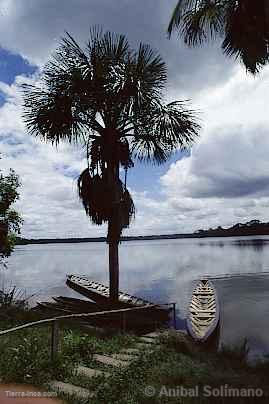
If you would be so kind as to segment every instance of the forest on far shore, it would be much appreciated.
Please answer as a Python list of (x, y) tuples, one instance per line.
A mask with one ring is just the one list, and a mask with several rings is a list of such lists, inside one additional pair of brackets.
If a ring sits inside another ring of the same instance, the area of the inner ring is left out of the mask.
[[(220, 226), (206, 230), (200, 229), (193, 233), (181, 233), (156, 235), (138, 236), (131, 236), (121, 237), (121, 241), (149, 240), (168, 239), (193, 238), (214, 237), (250, 236), (255, 235), (269, 235), (269, 223), (267, 222), (263, 223), (258, 220), (252, 220), (245, 223), (238, 223), (228, 228), (224, 228)], [(17, 237), (16, 245), (35, 244), (64, 243), (98, 242), (105, 242), (107, 237), (83, 238), (78, 238), (74, 237), (68, 238), (48, 238), (30, 239)]]

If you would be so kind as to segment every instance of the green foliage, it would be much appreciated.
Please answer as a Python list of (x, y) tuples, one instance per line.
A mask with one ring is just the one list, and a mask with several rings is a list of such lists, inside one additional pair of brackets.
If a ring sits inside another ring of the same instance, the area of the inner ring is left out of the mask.
[(19, 289), (15, 286), (14, 286), (9, 289), (2, 288), (2, 290), (0, 290), (0, 305), (1, 309), (5, 309), (9, 307), (21, 308), (26, 309), (27, 307), (27, 299), (22, 296), (26, 294), (20, 289)]
[(23, 221), (19, 214), (15, 210), (11, 208), (11, 205), (16, 202), (19, 198), (19, 194), (18, 189), (21, 186), (18, 175), (11, 168), (8, 175), (4, 175), (0, 171), (0, 258), (7, 257), (10, 255), (13, 250), (15, 243), (16, 238), (15, 234), (20, 234), (20, 228), (23, 222)]
[(199, 45), (212, 39), (222, 39), (222, 49), (225, 54), (229, 56), (233, 56), (241, 60), (249, 72), (256, 74), (260, 68), (267, 64), (269, 60), (269, 53), (268, 49), (269, 37), (269, 10), (267, 0), (254, 1), (252, 0), (194, 0), (179, 0), (174, 10), (168, 29), (169, 36), (174, 30), (178, 30), (184, 41), (189, 46), (194, 46)]
[(70, 331), (64, 336), (63, 341), (63, 349), (66, 354), (74, 356), (79, 359), (87, 358), (91, 359), (94, 352), (93, 349), (92, 338), (86, 335), (82, 335), (72, 332), (74, 331)]
[[(84, 387), (96, 393), (96, 397), (86, 400), (79, 400), (72, 396), (64, 397), (69, 404), (129, 404), (152, 403), (213, 404), (220, 402), (224, 404), (245, 404), (245, 398), (223, 398), (219, 401), (214, 397), (185, 397), (181, 398), (160, 396), (158, 394), (164, 385), (168, 388), (174, 388), (181, 385), (186, 388), (201, 387), (207, 385), (213, 388), (228, 385), (229, 387), (246, 388), (252, 387), (266, 389), (268, 381), (269, 362), (265, 362), (250, 366), (242, 360), (242, 352), (246, 350), (245, 342), (240, 348), (231, 348), (225, 347), (218, 353), (193, 349), (186, 353), (179, 352), (184, 343), (176, 344), (181, 341), (174, 335), (160, 340), (161, 345), (152, 347), (152, 352), (142, 351), (128, 368), (103, 368), (112, 374), (107, 378), (100, 376), (91, 379), (81, 376), (73, 376), (73, 371), (77, 364), (81, 363), (92, 367), (97, 365), (92, 361), (92, 353), (111, 354), (119, 351), (126, 346), (131, 347), (136, 341), (136, 337), (125, 335), (115, 335), (111, 337), (99, 337), (77, 330), (61, 329), (61, 351), (55, 361), (51, 362), (50, 357), (50, 328), (41, 327), (23, 330), (9, 336), (2, 336), (0, 347), (0, 378), (5, 382), (23, 382), (40, 385), (54, 379), (60, 380)], [(145, 389), (148, 385), (155, 388), (156, 394), (152, 396), (146, 396)], [(259, 398), (257, 402), (261, 404), (268, 402), (266, 398)], [(9, 328), (7, 323), (1, 328)]]
[(19, 179), (14, 170), (10, 169), (9, 175), (4, 176), (1, 172), (0, 177), (0, 214), (4, 216), (9, 209), (12, 204), (18, 200), (19, 196), (18, 189), (20, 185)]
[[(11, 334), (1, 336), (0, 353), (0, 379), (5, 382), (24, 382), (38, 385), (43, 384), (53, 379), (71, 381), (73, 377), (73, 372), (77, 364), (82, 363), (89, 365), (93, 363), (92, 358), (92, 353), (109, 354), (117, 352), (122, 348), (134, 344), (135, 337), (118, 335), (99, 337), (95, 335), (90, 335), (81, 331), (63, 327), (61, 328), (60, 337), (60, 352), (52, 363), (50, 357), (51, 335), (51, 326), (41, 326), (17, 331)], [(18, 307), (12, 314), (13, 319), (9, 320), (1, 321), (1, 329), (7, 329), (28, 321), (34, 321), (38, 319), (36, 313)], [(8, 318), (10, 313), (9, 308), (5, 308)], [(4, 313), (3, 307), (0, 314)]]
[(136, 338), (128, 335), (114, 335), (107, 337), (103, 337), (103, 338), (91, 335), (81, 333), (70, 330), (64, 335), (63, 340), (62, 349), (64, 353), (68, 356), (72, 355), (80, 362), (84, 363), (86, 365), (92, 365), (92, 357), (94, 353), (105, 354), (111, 354), (119, 352), (123, 347), (127, 346), (129, 347), (133, 345)]
[[(226, 384), (230, 387), (245, 388), (249, 387), (266, 389), (267, 385), (266, 373), (269, 369), (269, 364), (268, 362), (261, 365), (244, 367), (245, 365), (238, 367), (237, 356), (230, 356), (230, 362), (223, 362), (223, 355), (212, 352), (193, 352), (189, 354), (180, 353), (178, 348), (175, 350), (171, 345), (171, 340), (167, 339), (160, 348), (156, 347), (153, 353), (143, 352), (132, 365), (126, 369), (114, 370), (111, 377), (105, 380), (98, 380), (98, 384), (95, 386), (97, 390), (97, 395), (96, 399), (91, 399), (91, 404), (104, 403), (109, 404), (150, 403), (163, 404), (161, 403), (202, 404), (215, 403), (219, 402), (223, 404), (237, 403), (241, 404), (245, 403), (245, 398), (241, 398), (222, 397), (219, 401), (214, 397), (174, 397), (159, 396), (162, 386), (173, 389), (178, 386), (182, 386), (188, 389), (199, 386), (200, 390), (206, 385), (213, 388), (223, 386)], [(156, 394), (148, 397), (145, 393), (146, 386), (152, 386), (155, 390)], [(257, 399), (257, 403), (266, 403), (267, 397)]]
[(174, 333), (170, 332), (169, 334), (165, 334), (163, 335), (159, 338), (161, 343), (165, 345), (166, 349), (169, 350), (181, 353), (190, 355), (190, 356), (195, 353), (195, 350), (193, 344), (186, 338), (179, 337), (176, 332)]
[(53, 378), (58, 378), (70, 376), (72, 367), (71, 359), (61, 354), (52, 362), (50, 358), (50, 336), (49, 329), (39, 329), (33, 328), (29, 330), (22, 330), (8, 336), (1, 336), (0, 353), (0, 377), (5, 382), (24, 382), (28, 383), (41, 384)]

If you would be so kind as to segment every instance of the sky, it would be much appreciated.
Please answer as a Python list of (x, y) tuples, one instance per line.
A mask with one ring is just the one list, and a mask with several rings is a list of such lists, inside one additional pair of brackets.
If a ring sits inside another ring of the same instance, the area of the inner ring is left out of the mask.
[(199, 48), (187, 49), (176, 34), (169, 40), (165, 32), (176, 0), (146, 0), (142, 1), (120, 0), (69, 0), (65, 2), (50, 0), (0, 0), (0, 155), (0, 169), (6, 173), (11, 166), (21, 179), (20, 199), (15, 205), (24, 220), (21, 236), (34, 238), (43, 237), (91, 237), (106, 235), (106, 226), (97, 227), (91, 224), (84, 212), (77, 194), (76, 179), (85, 166), (84, 154), (80, 148), (64, 144), (57, 149), (28, 134), (23, 124), (21, 86), (24, 82), (35, 83), (43, 67), (68, 30), (82, 46), (86, 43), (91, 25), (101, 25), (106, 30), (125, 34), (134, 48), (141, 42), (147, 43), (159, 52), (167, 64), (168, 72), (168, 82), (164, 96), (166, 100), (189, 100), (190, 106), (198, 111), (202, 127), (199, 138), (188, 153), (176, 153), (164, 166), (152, 166), (138, 163), (129, 173), (128, 182), (136, 207), (136, 217), (131, 227), (123, 233), (129, 235), (164, 234), (192, 232), (199, 229), (219, 226), (228, 227), (235, 223), (256, 219), (269, 222), (269, 111), (267, 97), (269, 86), (269, 67), (264, 68), (256, 77), (249, 75), (239, 63), (222, 55), (218, 42)]

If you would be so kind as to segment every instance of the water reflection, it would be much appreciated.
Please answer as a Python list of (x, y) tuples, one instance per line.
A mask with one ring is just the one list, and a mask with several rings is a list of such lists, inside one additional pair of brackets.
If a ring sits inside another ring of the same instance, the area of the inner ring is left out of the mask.
[[(235, 343), (244, 337), (249, 337), (254, 354), (269, 350), (269, 275), (269, 237), (243, 238), (202, 239), (191, 239), (125, 242), (120, 245), (120, 286), (122, 290), (157, 302), (177, 302), (177, 325), (182, 328), (193, 285), (198, 278), (208, 276), (214, 280), (219, 293), (222, 309), (221, 342), (226, 343)], [(38, 299), (41, 300), (53, 295), (79, 296), (65, 285), (65, 274), (70, 273), (84, 274), (102, 283), (108, 284), (107, 246), (103, 243), (84, 243), (82, 244), (63, 244), (18, 246), (10, 259), (8, 269), (5, 273), (5, 277), (12, 280), (17, 286), (27, 288), (29, 293), (38, 292)]]
[(268, 350), (269, 344), (269, 276), (259, 275), (255, 276), (244, 276), (224, 279), (215, 281), (218, 290), (221, 303), (222, 319), (221, 342), (228, 344), (240, 343), (244, 337), (247, 337), (252, 348), (251, 353), (252, 356), (257, 356), (260, 352)]

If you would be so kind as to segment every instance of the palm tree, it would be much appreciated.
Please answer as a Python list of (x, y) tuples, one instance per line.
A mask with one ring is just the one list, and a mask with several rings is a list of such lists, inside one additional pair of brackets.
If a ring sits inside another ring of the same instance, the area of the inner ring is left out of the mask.
[(255, 75), (260, 68), (268, 63), (269, 59), (269, 4), (267, 0), (179, 0), (175, 8), (170, 21), (168, 29), (169, 37), (173, 31), (178, 31), (188, 46), (196, 46), (213, 39), (222, 38), (222, 48), (224, 54), (238, 58), (242, 61), (248, 71)]
[(87, 214), (94, 224), (100, 225), (108, 221), (109, 266), (111, 302), (117, 301), (119, 286), (119, 269), (118, 246), (122, 229), (128, 227), (134, 214), (134, 206), (131, 196), (126, 187), (126, 175), (123, 183), (120, 178), (120, 167), (126, 171), (134, 165), (135, 160), (164, 163), (173, 152), (191, 145), (198, 133), (199, 127), (194, 112), (186, 108), (184, 102), (175, 101), (165, 105), (162, 101), (162, 91), (167, 80), (166, 67), (161, 57), (147, 45), (141, 44), (136, 52), (131, 48), (125, 36), (93, 28), (86, 48), (82, 49), (68, 33), (63, 39), (59, 48), (45, 67), (39, 83), (33, 86), (24, 86), (24, 117), (29, 133), (55, 145), (62, 141), (84, 143), (88, 165), (78, 178), (78, 191)]

